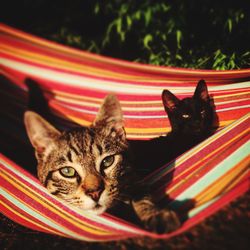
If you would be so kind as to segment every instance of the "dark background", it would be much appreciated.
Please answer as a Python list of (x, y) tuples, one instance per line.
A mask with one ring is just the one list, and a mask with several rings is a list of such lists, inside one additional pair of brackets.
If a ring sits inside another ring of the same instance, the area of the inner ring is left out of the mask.
[[(205, 0), (140, 1), (130, 0), (125, 1), (117, 0), (104, 1), (92, 0), (5, 0), (0, 3), (0, 22), (4, 23), (28, 32), (60, 43), (108, 56), (158, 65), (165, 65), (195, 68), (218, 69), (222, 70), (227, 69), (250, 68), (250, 1), (244, 0), (219, 0), (215, 1)], [(45, 234), (30, 230), (16, 224), (0, 214), (0, 248), (8, 250), (27, 249), (117, 249), (165, 249), (186, 249), (219, 250), (234, 249), (241, 250), (250, 248), (249, 238), (249, 205), (250, 197), (248, 193), (227, 206), (217, 213), (184, 234), (166, 241), (141, 240), (136, 242), (130, 240), (125, 242), (114, 242), (106, 244), (86, 243)]]
[(109, 56), (158, 65), (168, 65), (197, 68), (229, 69), (246, 68), (250, 66), (250, 1), (244, 0), (187, 0), (149, 0), (139, 1), (129, 0), (125, 1), (117, 0), (102, 1), (96, 0), (3, 0), (0, 9), (0, 21), (34, 34), (65, 44)]

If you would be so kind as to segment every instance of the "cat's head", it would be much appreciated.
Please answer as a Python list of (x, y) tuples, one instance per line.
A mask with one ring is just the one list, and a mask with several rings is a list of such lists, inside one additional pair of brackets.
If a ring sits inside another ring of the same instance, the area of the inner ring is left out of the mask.
[(123, 125), (123, 120), (121, 108), (116, 96), (112, 95), (108, 95), (105, 99), (92, 125), (88, 128), (76, 129), (69, 131), (60, 132), (35, 112), (27, 111), (24, 116), (24, 121), (28, 136), (35, 150), (36, 156), (38, 163), (38, 178), (49, 191), (51, 193), (68, 202), (85, 210), (93, 211), (98, 214), (103, 212), (113, 204), (118, 197), (125, 179), (124, 176), (129, 169), (129, 166), (125, 156), (128, 146)]
[(213, 127), (213, 109), (208, 91), (205, 80), (200, 80), (198, 83), (194, 93), (192, 97), (185, 98), (181, 100), (168, 90), (164, 90), (162, 93), (162, 100), (172, 128), (172, 132), (177, 132), (183, 134), (198, 136), (208, 134), (212, 131)]

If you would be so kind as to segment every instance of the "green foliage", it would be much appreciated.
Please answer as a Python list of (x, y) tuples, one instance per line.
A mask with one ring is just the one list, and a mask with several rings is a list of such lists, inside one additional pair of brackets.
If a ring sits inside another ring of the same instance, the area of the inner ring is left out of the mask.
[(143, 0), (133, 1), (111, 0), (107, 1), (95, 0), (54, 1), (44, 0), (20, 0), (14, 3), (21, 18), (13, 12), (13, 2), (9, 0), (10, 11), (5, 10), (6, 16), (4, 21), (41, 36), (72, 46), (93, 52), (124, 59), (157, 65), (164, 65), (197, 68), (210, 68), (219, 70), (245, 68), (250, 66), (250, 11), (250, 4), (244, 0), (216, 0), (191, 0), (187, 1), (183, 0)]

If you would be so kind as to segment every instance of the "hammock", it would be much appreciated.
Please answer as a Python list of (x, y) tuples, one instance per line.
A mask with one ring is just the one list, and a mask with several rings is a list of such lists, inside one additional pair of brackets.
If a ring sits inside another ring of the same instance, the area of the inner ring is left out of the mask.
[[(65, 204), (49, 193), (33, 175), (4, 155), (0, 153), (0, 211), (14, 221), (35, 230), (80, 240), (91, 241), (107, 241), (139, 236), (146, 236), (154, 238), (167, 238), (180, 234), (201, 221), (249, 189), (249, 173), (248, 168), (250, 160), (249, 129), (249, 116), (250, 69), (227, 71), (197, 70), (150, 66), (113, 59), (70, 48), (50, 42), (0, 24), (0, 66), (1, 79), (0, 100), (5, 102), (5, 106), (1, 105), (0, 112), (1, 116), (0, 133), (10, 140), (0, 139), (0, 144), (11, 146), (16, 141), (28, 144), (22, 124), (22, 114), (27, 108), (28, 89), (25, 82), (28, 78), (34, 80), (43, 91), (55, 121), (63, 127), (78, 125), (88, 126), (94, 118), (106, 93), (116, 93), (121, 103), (124, 114), (126, 131), (129, 139), (147, 139), (166, 134), (170, 128), (161, 100), (162, 89), (168, 89), (181, 98), (192, 95), (197, 82), (202, 78), (206, 80), (210, 94), (214, 100), (220, 125), (218, 132), (179, 157), (175, 161), (160, 167), (146, 179), (154, 191), (154, 195), (160, 199), (167, 193), (171, 199), (169, 206), (179, 211), (183, 210), (190, 199), (196, 200), (195, 207), (188, 212), (188, 218), (179, 229), (172, 233), (159, 235), (140, 228), (135, 225), (108, 214), (96, 215)], [(4, 79), (8, 79), (7, 85)]]

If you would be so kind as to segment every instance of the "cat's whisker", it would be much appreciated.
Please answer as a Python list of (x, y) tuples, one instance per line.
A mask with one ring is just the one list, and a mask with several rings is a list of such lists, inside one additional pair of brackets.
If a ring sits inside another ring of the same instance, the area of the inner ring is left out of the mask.
[(131, 196), (126, 194), (120, 194), (119, 196), (114, 199), (127, 199), (131, 198)]
[(124, 202), (124, 199), (118, 198), (113, 199), (116, 201)]

